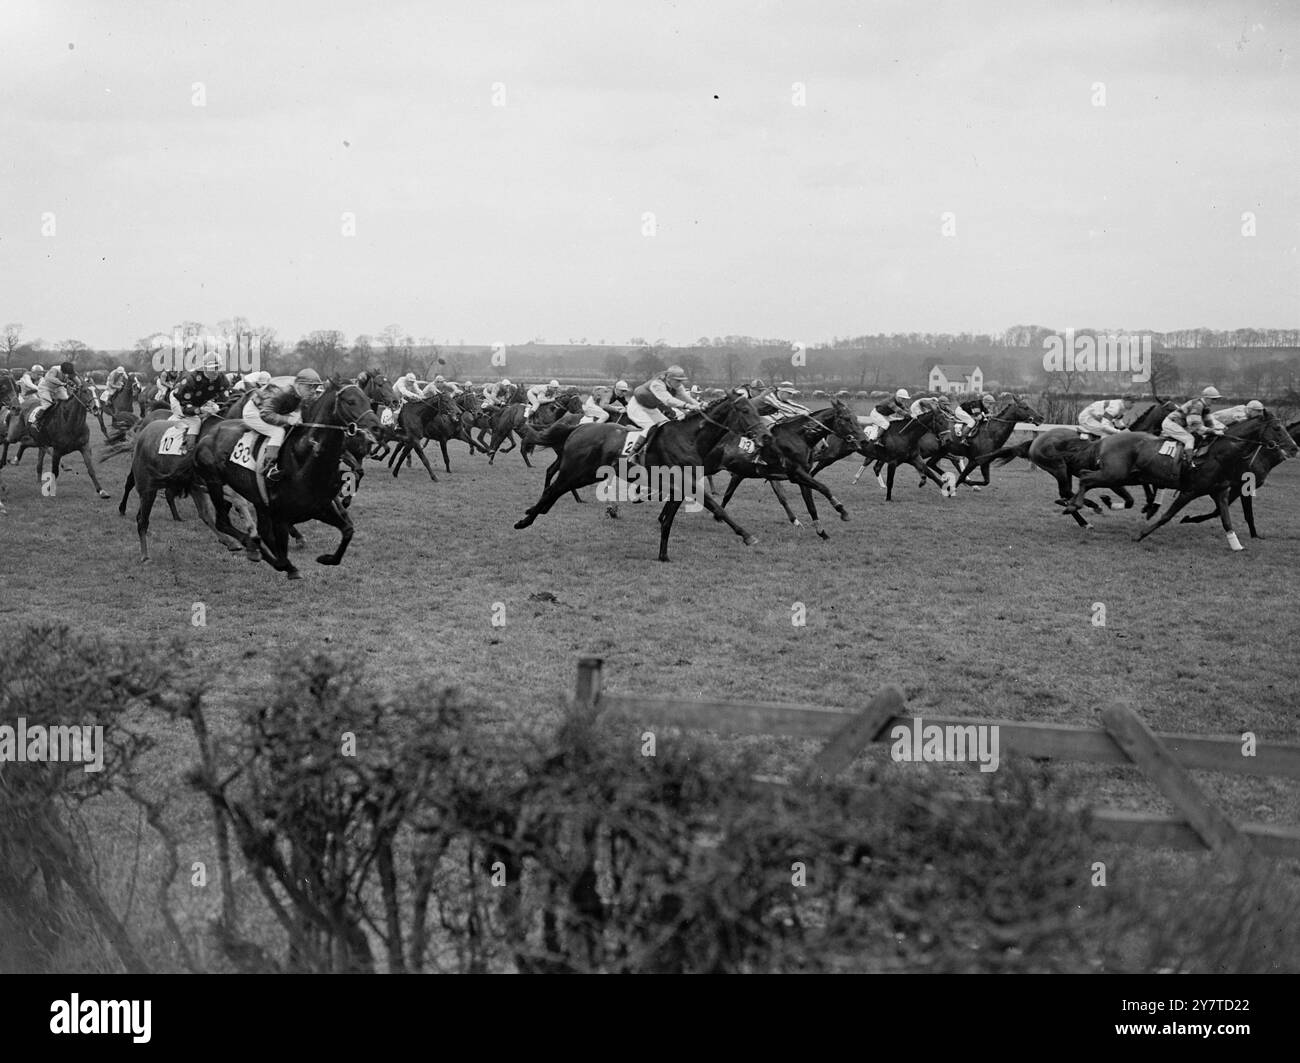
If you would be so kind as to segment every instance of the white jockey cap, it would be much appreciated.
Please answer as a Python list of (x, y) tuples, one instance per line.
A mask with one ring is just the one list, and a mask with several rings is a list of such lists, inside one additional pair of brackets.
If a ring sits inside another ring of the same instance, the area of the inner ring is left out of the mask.
[(466, 387), (472, 386), (473, 383), (472, 380), (466, 379), (464, 383)]
[(220, 357), (214, 350), (203, 355), (202, 367), (204, 371), (211, 369), (221, 370), (222, 365), (222, 361)]
[(1250, 400), (1246, 405), (1246, 410), (1257, 412), (1263, 412), (1265, 408), (1263, 404), (1260, 400)]
[(560, 385), (557, 379), (553, 379), (549, 382), (548, 387), (554, 388), (558, 388)]
[(904, 388), (899, 388), (895, 393), (895, 398), (899, 400), (910, 400), (910, 393)]
[(36, 372), (43, 373), (46, 371), (44, 366), (38, 363), (32, 366), (31, 372)]
[(433, 382), (436, 383), (445, 382), (445, 378), (442, 374), (438, 374), (433, 378)]
[(783, 381), (778, 384), (777, 388), (778, 392), (782, 392), (786, 391), (793, 392), (797, 390), (792, 381)]
[(615, 390), (627, 390), (629, 386), (626, 381), (621, 379), (616, 382), (614, 386)]
[(252, 379), (252, 383), (259, 387), (268, 386), (271, 382), (271, 376), (268, 371), (263, 370), (251, 374)]
[(513, 386), (511, 382), (508, 378), (503, 378), (500, 382), (501, 385)]
[(115, 372), (119, 372), (124, 373), (126, 372), (125, 367), (120, 365), (116, 368)]
[(1201, 397), (1205, 399), (1220, 399), (1221, 396), (1218, 390), (1212, 386), (1206, 386), (1201, 393)]

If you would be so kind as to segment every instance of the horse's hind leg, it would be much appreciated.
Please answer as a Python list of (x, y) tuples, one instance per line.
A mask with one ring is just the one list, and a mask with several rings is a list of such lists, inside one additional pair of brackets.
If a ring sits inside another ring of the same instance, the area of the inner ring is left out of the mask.
[(140, 545), (141, 557), (141, 564), (150, 562), (148, 535), (150, 513), (158, 490), (150, 485), (140, 491), (140, 501), (137, 516), (137, 528)]
[(128, 474), (123, 493), (119, 506), (119, 514), (125, 517), (127, 502), (131, 493), (134, 488), (136, 483), (134, 469), (131, 469)]
[(89, 444), (80, 448), (80, 453), (91, 480), (100, 498), (105, 499), (110, 497), (109, 493), (105, 491), (100, 483), (96, 472), (89, 445)]
[(177, 522), (183, 521), (176, 507), (176, 493), (174, 489), (169, 488), (165, 490), (165, 498), (170, 510), (173, 520)]
[(451, 472), (447, 447), (447, 440), (440, 438), (439, 443), (447, 474)]
[[(704, 491), (702, 495), (702, 503), (709, 512), (722, 520), (741, 538), (745, 545), (752, 546), (758, 541), (757, 537), (749, 533), (740, 525), (728, 515), (711, 493)], [(667, 534), (662, 537), (661, 551), (666, 548)], [(666, 556), (661, 556), (660, 560), (667, 560)]]
[(354, 526), (347, 512), (336, 504), (332, 502), (328, 513), (317, 516), (322, 522), (339, 529), (342, 535), (340, 543), (334, 553), (318, 555), (316, 559), (319, 564), (335, 566), (340, 564), (354, 533)]

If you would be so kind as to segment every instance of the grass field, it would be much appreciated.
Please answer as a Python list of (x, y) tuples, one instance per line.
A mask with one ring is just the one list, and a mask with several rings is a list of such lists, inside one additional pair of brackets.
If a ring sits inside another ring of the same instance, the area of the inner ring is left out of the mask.
[[(573, 685), (577, 656), (605, 657), (607, 689), (670, 695), (800, 700), (857, 708), (885, 681), (899, 684), (914, 712), (1086, 724), (1112, 699), (1132, 703), (1155, 730), (1255, 735), (1261, 740), (1300, 741), (1295, 569), (1300, 550), (1300, 481), (1289, 463), (1274, 471), (1256, 504), (1263, 541), (1245, 538), (1246, 551), (1230, 553), (1217, 522), (1168, 526), (1140, 545), (1130, 540), (1141, 519), (1135, 512), (1102, 514), (1087, 533), (1059, 514), (1050, 478), (1021, 464), (994, 471), (994, 486), (949, 500), (900, 471), (891, 505), (869, 475), (850, 486), (857, 463), (847, 459), (823, 476), (849, 507), (853, 521), (824, 520), (830, 541), (788, 525), (766, 486), (744, 484), (731, 507), (760, 543), (751, 548), (705, 514), (678, 514), (669, 565), (658, 563), (657, 506), (625, 506), (615, 521), (601, 504), (564, 501), (525, 532), (511, 527), (540, 491), (541, 471), (506, 453), (493, 467), (453, 444), (451, 475), (404, 472), (397, 481), (373, 462), (352, 509), (358, 533), (341, 568), (320, 567), (309, 559), (336, 544), (334, 531), (310, 525), (298, 583), (222, 550), (187, 502), (176, 525), (161, 504), (154, 511), (152, 564), (139, 565), (132, 504), (125, 519), (96, 495), (74, 458), (53, 500), (41, 497), (31, 458), (5, 471), (0, 614), (8, 630), (41, 619), (99, 635), (185, 645), (186, 662), (209, 672), (215, 709), (258, 695), (287, 652), (358, 652), (376, 681), (391, 688), (454, 685), (503, 725), (520, 728), (555, 716)], [(1197, 775), (1234, 818), (1300, 823), (1300, 798), (1286, 781)], [(1064, 773), (1096, 803), (1171, 812), (1130, 770), (1080, 767)], [(128, 467), (119, 457), (101, 470), (107, 490), (119, 492)], [(179, 779), (187, 766), (182, 753), (159, 769)], [(797, 602), (807, 611), (804, 627), (791, 623)], [(807, 751), (773, 747), (778, 761)], [(1094, 625), (1095, 603), (1105, 606), (1105, 626)], [(190, 623), (201, 601), (207, 625)]]

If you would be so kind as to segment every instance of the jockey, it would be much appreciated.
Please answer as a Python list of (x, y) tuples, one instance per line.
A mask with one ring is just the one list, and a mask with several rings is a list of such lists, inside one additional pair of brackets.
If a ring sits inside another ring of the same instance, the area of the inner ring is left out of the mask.
[(1265, 408), (1261, 400), (1252, 400), (1245, 404), (1227, 408), (1218, 412), (1214, 415), (1218, 422), (1226, 427), (1244, 420), (1265, 416)]
[(557, 396), (560, 386), (558, 380), (553, 379), (546, 384), (536, 384), (527, 389), (527, 402), (526, 419), (530, 420), (544, 402), (551, 401)]
[(953, 431), (955, 440), (959, 441), (974, 434), (978, 427), (987, 420), (995, 406), (994, 397), (986, 392), (957, 404), (951, 411), (954, 419)]
[(20, 398), (20, 402), (24, 402), (30, 397), (34, 397), (38, 394), (39, 383), (46, 371), (42, 365), (36, 364), (19, 378), (18, 383)]
[(66, 361), (51, 367), (43, 376), (38, 386), (38, 405), (31, 413), (29, 423), (31, 430), (35, 432), (36, 424), (40, 414), (57, 402), (69, 399), (71, 395), (69, 388), (77, 383), (77, 376), (73, 362)]
[(1133, 400), (1130, 395), (1117, 399), (1095, 401), (1080, 411), (1077, 420), (1080, 427), (1084, 432), (1094, 436), (1104, 436), (1117, 433), (1125, 429), (1124, 418), (1132, 408)]
[(653, 376), (634, 391), (627, 408), (627, 417), (640, 429), (647, 430), (654, 425), (679, 417), (679, 410), (695, 411), (701, 408), (701, 404), (692, 398), (685, 387), (686, 373), (679, 365), (673, 365)]
[(394, 389), (401, 405), (411, 402), (418, 401), (423, 398), (423, 392), (417, 385), (414, 371), (409, 371), (393, 382)]
[(119, 365), (108, 375), (103, 396), (101, 401), (106, 405), (111, 405), (113, 398), (127, 382), (128, 374), (124, 367)]
[(913, 415), (907, 403), (910, 399), (910, 394), (905, 388), (899, 388), (892, 397), (879, 402), (868, 414), (870, 424), (866, 426), (867, 436), (872, 441), (878, 439), (887, 429), (891, 422), (901, 420)]
[(162, 370), (156, 380), (157, 393), (155, 402), (169, 403), (171, 393), (177, 384), (177, 374), (172, 370)]
[(276, 461), (288, 428), (301, 422), (301, 405), (314, 399), (321, 379), (315, 370), (307, 368), (299, 371), (291, 388), (280, 388), (272, 384), (269, 376), (251, 395), (244, 409), (243, 418), (244, 424), (267, 437), (256, 471), (259, 490), (264, 502), (268, 501), (266, 483), (278, 481), (281, 471)]
[[(1203, 442), (1208, 435), (1222, 435), (1224, 426), (1214, 417), (1211, 405), (1212, 401), (1221, 397), (1216, 388), (1208, 386), (1196, 397), (1176, 407), (1165, 419), (1161, 427), (1160, 437), (1176, 440), (1183, 444), (1186, 459), (1198, 442)], [(1190, 467), (1195, 468), (1195, 460), (1189, 460)]]
[(197, 439), (203, 417), (217, 415), (229, 394), (228, 382), (221, 368), (221, 357), (214, 351), (204, 355), (201, 368), (184, 374), (169, 397), (173, 412), (171, 420), (184, 422), (186, 430), (181, 453), (187, 452)]
[(613, 385), (612, 394), (607, 404), (609, 407), (617, 407), (620, 412), (626, 410), (631, 394), (631, 389), (625, 380), (620, 379)]
[(513, 387), (511, 381), (507, 378), (502, 378), (499, 382), (488, 382), (482, 389), (482, 407), (492, 407), (505, 404), (505, 398)]
[[(794, 384), (788, 380), (778, 384), (773, 392), (764, 396), (757, 406), (758, 412), (773, 418), (773, 422), (810, 414), (809, 409), (793, 401), (793, 396), (798, 393)], [(698, 400), (699, 388), (692, 388), (692, 396)]]
[(603, 423), (609, 420), (611, 415), (610, 404), (615, 389), (607, 385), (597, 385), (588, 396), (584, 399), (581, 410), (583, 417), (593, 423)]
[(420, 393), (422, 398), (431, 398), (436, 395), (443, 394), (453, 397), (461, 393), (461, 388), (456, 383), (447, 381), (442, 374), (438, 374), (433, 379)]

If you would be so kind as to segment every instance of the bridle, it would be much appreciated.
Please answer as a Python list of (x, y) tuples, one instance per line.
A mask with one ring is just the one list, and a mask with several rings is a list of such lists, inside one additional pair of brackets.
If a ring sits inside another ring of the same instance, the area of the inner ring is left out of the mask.
[[(341, 425), (317, 422), (301, 421), (297, 426), (343, 431), (347, 437), (353, 437), (361, 430), (357, 421), (350, 421), (345, 425)], [(335, 392), (332, 412), (337, 413), (340, 398), (348, 389), (356, 389), (368, 405), (370, 400), (363, 390), (356, 384), (346, 384)]]

